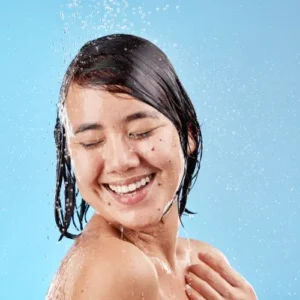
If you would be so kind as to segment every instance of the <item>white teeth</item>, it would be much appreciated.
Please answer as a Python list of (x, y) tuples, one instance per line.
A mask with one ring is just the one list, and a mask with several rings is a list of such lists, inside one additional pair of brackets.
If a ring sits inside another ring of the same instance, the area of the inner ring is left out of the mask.
[(122, 193), (127, 193), (128, 191), (128, 187), (126, 186), (122, 186), (121, 189), (122, 189)]
[(120, 186), (109, 185), (109, 188), (119, 194), (121, 193), (125, 193), (132, 192), (141, 187), (145, 185), (151, 180), (152, 176), (147, 176), (139, 181), (131, 184), (130, 185), (126, 185)]
[(137, 189), (138, 188), (142, 186), (142, 183), (141, 182), (137, 182), (135, 185)]
[(132, 191), (136, 189), (136, 185), (134, 184), (130, 184), (128, 188), (129, 191)]

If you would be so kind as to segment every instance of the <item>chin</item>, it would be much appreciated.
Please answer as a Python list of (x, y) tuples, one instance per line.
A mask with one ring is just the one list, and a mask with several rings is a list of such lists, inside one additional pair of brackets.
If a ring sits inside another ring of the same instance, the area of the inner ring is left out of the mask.
[(157, 215), (150, 215), (149, 210), (146, 215), (140, 214), (136, 212), (132, 212), (132, 214), (127, 216), (118, 222), (120, 225), (126, 228), (136, 231), (147, 230), (145, 229), (150, 228), (156, 225), (160, 222), (161, 218), (161, 214)]

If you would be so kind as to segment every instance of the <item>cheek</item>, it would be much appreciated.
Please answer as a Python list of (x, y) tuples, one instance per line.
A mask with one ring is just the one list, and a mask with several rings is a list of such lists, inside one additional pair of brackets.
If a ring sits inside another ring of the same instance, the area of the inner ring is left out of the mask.
[(184, 158), (179, 139), (177, 132), (173, 134), (166, 135), (158, 140), (157, 147), (155, 147), (154, 152), (157, 151), (156, 157), (159, 162), (158, 167), (162, 172), (160, 179), (158, 182), (158, 188), (160, 188), (168, 194), (167, 198), (173, 197), (175, 193), (178, 189), (183, 175), (184, 169)]
[(103, 161), (99, 153), (97, 156), (97, 152), (93, 151), (90, 154), (89, 151), (85, 151), (75, 150), (77, 151), (73, 151), (71, 156), (72, 158), (72, 164), (74, 171), (77, 182), (78, 181), (85, 184), (92, 184), (97, 178), (103, 166)]
[(183, 154), (177, 133), (172, 133), (174, 134), (169, 133), (169, 134), (162, 135), (152, 140), (147, 146), (144, 152), (147, 157), (148, 157), (152, 164), (156, 165), (158, 168), (166, 170), (170, 169), (179, 174), (184, 164), (184, 158)]

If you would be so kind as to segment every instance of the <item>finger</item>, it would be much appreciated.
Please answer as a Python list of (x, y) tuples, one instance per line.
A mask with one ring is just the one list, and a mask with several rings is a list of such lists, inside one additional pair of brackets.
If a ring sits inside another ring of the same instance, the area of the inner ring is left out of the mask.
[[(229, 294), (230, 295), (234, 294), (234, 290), (235, 288), (233, 287), (223, 278), (214, 270), (209, 266), (200, 260), (199, 263), (188, 267), (188, 271), (190, 271), (194, 275), (196, 279), (200, 279), (210, 286), (219, 296), (220, 298), (220, 295), (226, 298)], [(198, 288), (202, 288), (199, 285)], [(198, 291), (197, 287), (196, 290)]]
[(226, 281), (233, 287), (241, 287), (245, 286), (246, 282), (246, 280), (231, 267), (224, 258), (219, 255), (215, 253), (203, 252), (199, 252), (198, 255), (199, 259), (209, 266), (222, 277)]
[(201, 278), (192, 273), (188, 273), (186, 276), (186, 280), (191, 287), (200, 294), (206, 299), (213, 300), (219, 300), (224, 298), (207, 282)]
[(189, 285), (187, 285), (185, 290), (189, 300), (207, 300), (199, 294)]

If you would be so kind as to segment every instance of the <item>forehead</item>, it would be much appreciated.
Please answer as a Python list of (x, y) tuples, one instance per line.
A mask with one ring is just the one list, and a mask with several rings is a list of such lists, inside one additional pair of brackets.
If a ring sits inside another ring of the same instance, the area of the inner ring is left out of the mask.
[(91, 122), (92, 121), (112, 122), (116, 122), (125, 115), (141, 110), (154, 111), (160, 115), (156, 109), (145, 103), (136, 99), (129, 95), (125, 94), (113, 94), (103, 90), (90, 88), (83, 88), (73, 85), (72, 85), (69, 90), (65, 103), (65, 107), (69, 122), (73, 125), (87, 121)]

